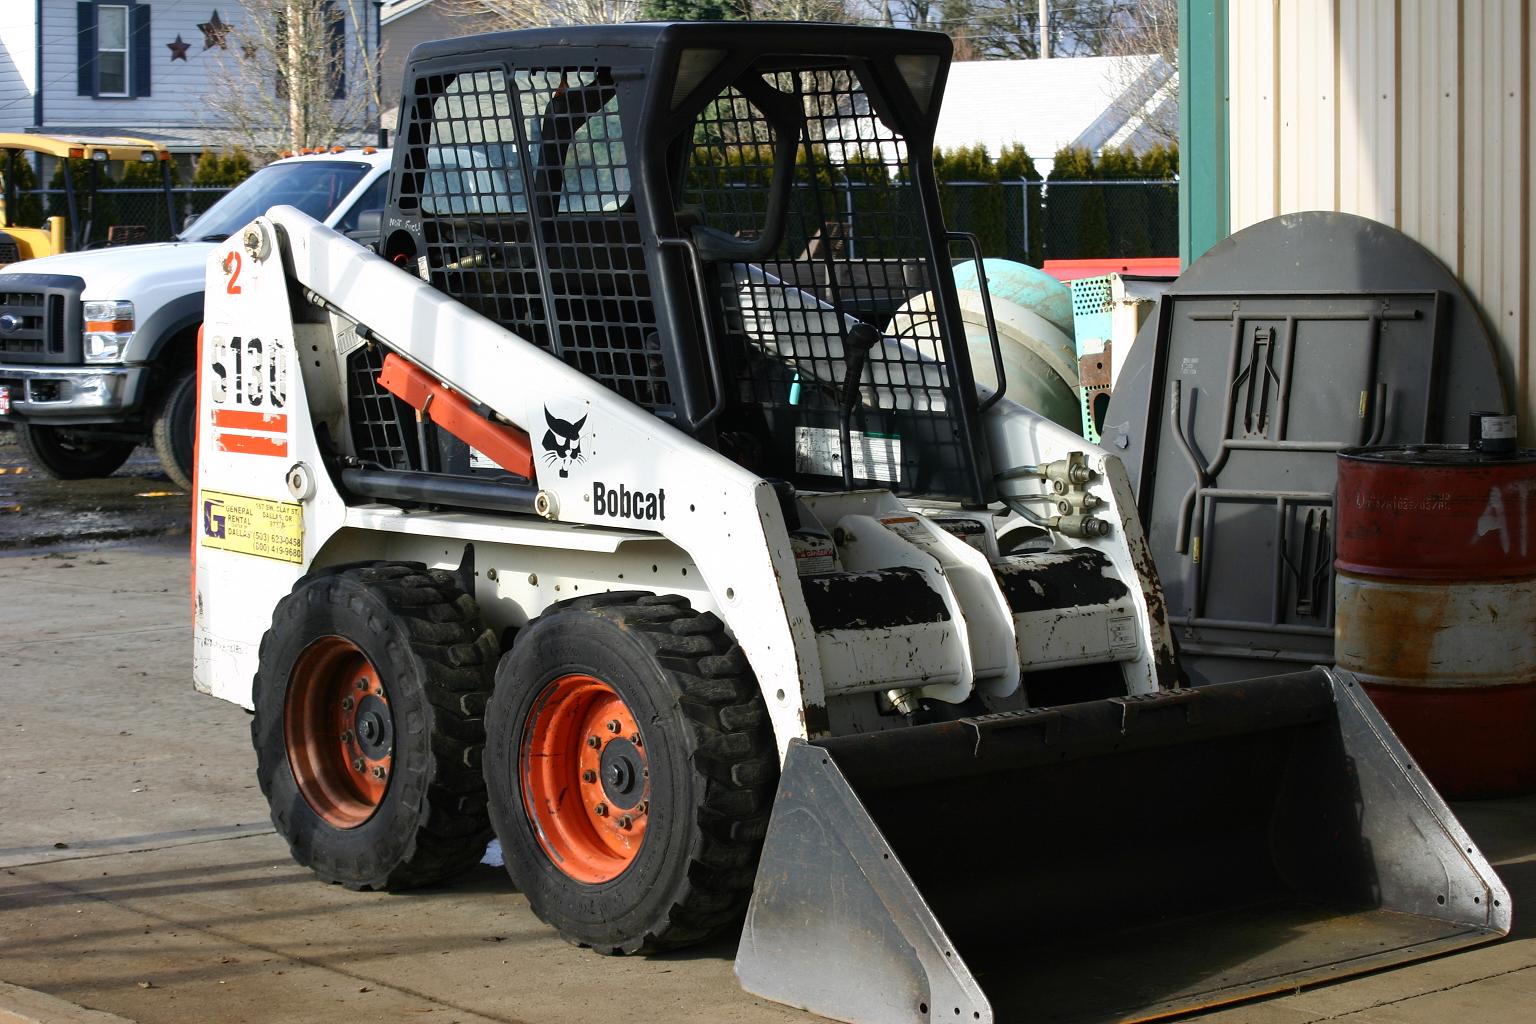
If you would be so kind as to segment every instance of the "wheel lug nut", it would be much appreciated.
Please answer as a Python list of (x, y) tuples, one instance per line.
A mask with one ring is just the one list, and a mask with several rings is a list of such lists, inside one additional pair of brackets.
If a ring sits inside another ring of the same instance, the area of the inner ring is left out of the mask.
[(617, 734), (622, 728), (621, 724), (617, 719), (611, 720), (607, 723), (608, 732)]
[(350, 743), (354, 737), (350, 730), (344, 730), (341, 735), (340, 738), (343, 743)]
[(385, 769), (381, 766), (374, 766), (372, 769), (372, 776), (376, 779), (381, 780), (385, 778), (386, 774)]
[(601, 744), (601, 740), (596, 734), (588, 736), (587, 745), (592, 748), (597, 749)]
[(639, 814), (645, 814), (648, 810), (648, 801), (642, 800), (635, 806), (635, 812)]
[(356, 688), (360, 691), (367, 691), (371, 681), (366, 677), (362, 677), (356, 683)]
[(362, 772), (365, 768), (365, 761), (361, 758), (357, 758), (353, 760), (352, 765), (355, 771)]
[(606, 817), (608, 814), (608, 808), (606, 803), (599, 802), (594, 808), (594, 813), (600, 817)]
[(343, 711), (350, 711), (354, 706), (354, 700), (349, 696), (341, 698), (341, 707)]
[(642, 745), (641, 735), (637, 732), (631, 734), (629, 738), (631, 743), (638, 747)]
[(621, 828), (625, 830), (631, 829), (633, 825), (633, 820), (631, 816), (627, 814), (622, 816), (618, 819), (618, 823)]
[(596, 782), (597, 778), (596, 772), (592, 770), (584, 770), (582, 773), (582, 781), (589, 784)]

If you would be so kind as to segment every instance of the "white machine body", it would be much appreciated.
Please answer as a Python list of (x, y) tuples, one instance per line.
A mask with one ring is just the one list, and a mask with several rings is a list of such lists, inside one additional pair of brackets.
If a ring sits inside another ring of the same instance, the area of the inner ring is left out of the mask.
[[(276, 604), (306, 572), (367, 559), (406, 559), (455, 570), (473, 545), (473, 593), (490, 628), (505, 638), (553, 603), (594, 592), (626, 589), (678, 594), (720, 617), (747, 655), (768, 708), (781, 754), (792, 739), (882, 727), (869, 713), (828, 717), (829, 701), (866, 691), (957, 703), (976, 693), (1002, 701), (1037, 671), (1096, 663), (1117, 664), (1129, 695), (1171, 686), (1174, 660), (1159, 589), (1121, 462), (1064, 428), (1004, 398), (985, 413), (994, 468), (1039, 467), (1076, 457), (1091, 473), (1075, 499), (1106, 525), (1104, 534), (1071, 539), (1043, 532), (1032, 552), (1000, 557), (999, 544), (1033, 523), (1005, 510), (916, 507), (883, 490), (799, 495), (800, 527), (823, 538), (822, 545), (793, 542), (774, 486), (539, 349), (293, 208), (278, 207), (213, 252), (207, 265), (205, 334), (201, 342), (195, 574), (195, 679), (198, 689), (249, 707), (260, 643)], [(325, 444), (347, 446), (345, 359), (357, 346), (379, 342), (533, 439), (540, 517), (424, 509), (346, 500), (326, 467)], [(1064, 602), (1047, 592), (1054, 565), (1087, 557), (1103, 582), (1098, 599)], [(1047, 513), (1060, 498), (1042, 476), (1023, 474), (1004, 483), (1015, 503)], [(874, 589), (871, 607), (858, 606), (858, 577), (896, 573), (909, 587)], [(538, 443), (551, 419), (579, 425), (578, 437), (544, 450)], [(936, 603), (931, 615), (901, 615), (900, 592)], [(813, 617), (807, 593), (836, 612)], [(828, 591), (828, 569), (841, 581)]]

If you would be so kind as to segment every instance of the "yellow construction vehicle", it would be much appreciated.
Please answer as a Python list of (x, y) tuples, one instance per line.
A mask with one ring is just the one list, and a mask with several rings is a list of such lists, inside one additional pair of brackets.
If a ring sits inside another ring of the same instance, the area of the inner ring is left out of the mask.
[[(76, 180), (76, 166), (70, 161), (89, 160), (89, 173), (94, 179), (103, 167), (120, 175), (123, 164), (152, 163), (160, 166), (168, 224), (176, 225), (169, 152), (161, 143), (130, 137), (53, 136), (9, 132), (0, 134), (0, 268), (12, 263), (84, 248), (92, 233), (91, 197), (96, 189)], [(19, 185), (28, 172), (39, 181), (47, 180), (53, 161), (62, 167), (64, 215), (29, 217), (23, 212), (27, 199)], [(37, 168), (28, 161), (31, 155), (43, 158)]]

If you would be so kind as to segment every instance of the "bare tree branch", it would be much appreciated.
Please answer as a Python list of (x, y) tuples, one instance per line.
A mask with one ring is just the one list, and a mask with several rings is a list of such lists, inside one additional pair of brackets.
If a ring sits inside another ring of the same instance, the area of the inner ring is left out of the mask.
[(220, 144), (270, 156), (283, 151), (326, 146), (343, 141), (362, 141), (375, 125), (380, 106), (377, 88), (378, 56), (368, 44), (364, 5), (346, 0), (344, 8), (329, 0), (245, 0), (246, 20), (229, 34), (229, 49), (219, 54), (205, 98), (207, 130)]
[(1141, 130), (1160, 143), (1176, 146), (1179, 140), (1180, 85), (1178, 31), (1178, 0), (1141, 0), (1115, 27), (1109, 36), (1105, 52), (1109, 55), (1125, 57), (1147, 55), (1160, 56), (1175, 73), (1156, 90), (1161, 104), (1150, 104), (1144, 69), (1129, 62), (1122, 62), (1114, 84), (1119, 88), (1121, 111), (1126, 117), (1141, 116), (1143, 107), (1153, 106)]
[(475, 19), (475, 31), (492, 31), (545, 26), (619, 23), (637, 20), (640, 14), (641, 0), (438, 0), (437, 6), (449, 15)]

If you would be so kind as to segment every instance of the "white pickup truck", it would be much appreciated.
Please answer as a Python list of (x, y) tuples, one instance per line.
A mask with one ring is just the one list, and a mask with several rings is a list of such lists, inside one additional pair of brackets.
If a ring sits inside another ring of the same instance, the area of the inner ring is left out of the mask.
[(35, 470), (62, 480), (107, 476), (123, 464), (135, 446), (152, 441), (168, 476), (190, 490), (195, 402), (195, 347), (203, 313), (205, 264), (216, 245), (274, 205), (291, 205), (366, 244), (375, 242), (388, 179), (390, 153), (367, 148), (280, 159), (258, 171), (189, 225), (176, 241), (90, 250), (15, 263), (0, 271), (0, 424), (11, 423)]

